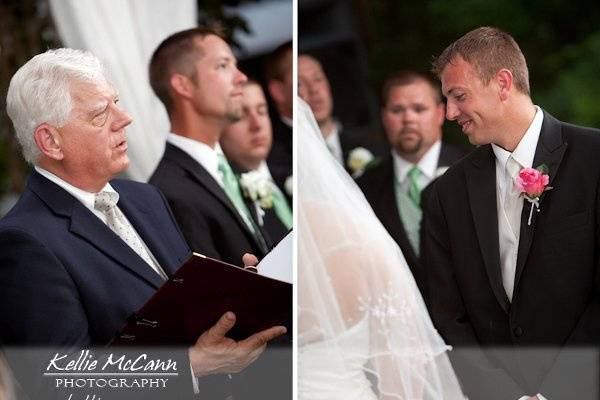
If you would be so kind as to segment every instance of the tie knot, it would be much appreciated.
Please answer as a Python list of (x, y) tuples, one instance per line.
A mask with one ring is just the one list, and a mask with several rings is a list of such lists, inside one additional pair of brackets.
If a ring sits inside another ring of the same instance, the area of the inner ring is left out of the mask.
[(507, 161), (506, 168), (509, 175), (513, 179), (517, 177), (522, 167), (521, 166), (512, 156), (510, 156)]
[(119, 197), (118, 193), (114, 192), (108, 192), (104, 191), (96, 194), (95, 196), (94, 207), (96, 209), (103, 212), (107, 212), (117, 204)]
[(418, 179), (421, 174), (421, 172), (418, 166), (416, 165), (415, 165), (408, 171), (408, 175), (411, 180), (415, 180)]

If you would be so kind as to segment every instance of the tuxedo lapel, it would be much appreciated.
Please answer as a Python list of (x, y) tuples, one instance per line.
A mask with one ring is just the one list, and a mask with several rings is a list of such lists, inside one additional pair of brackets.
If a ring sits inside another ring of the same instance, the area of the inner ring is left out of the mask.
[[(544, 119), (533, 162), (533, 169), (544, 164), (548, 167), (549, 183), (551, 187), (555, 177), (567, 147), (567, 143), (563, 142), (560, 122), (544, 111)], [(518, 284), (523, 270), (533, 241), (538, 213), (534, 208), (530, 226), (528, 223), (532, 204), (524, 199), (524, 203), (521, 217), (520, 236), (516, 269), (515, 276), (515, 295), (517, 292)], [(540, 209), (543, 209), (546, 191), (540, 197)]]
[(491, 146), (487, 145), (479, 148), (469, 164), (465, 168), (466, 179), (470, 206), (473, 216), (474, 224), (489, 281), (495, 296), (506, 313), (509, 309), (509, 301), (503, 286), (500, 265), (498, 224), (497, 209), (495, 164), (495, 158)]
[[(83, 239), (120, 265), (129, 270), (156, 288), (160, 287), (163, 282), (162, 278), (117, 235), (80, 202), (54, 183), (34, 172), (31, 177), (29, 184), (30, 189), (36, 193), (55, 213), (69, 219), (70, 223), (69, 231)], [(80, 267), (85, 268), (85, 264)]]
[(415, 266), (418, 261), (418, 258), (409, 240), (398, 209), (395, 188), (396, 179), (394, 169), (393, 159), (390, 155), (381, 165), (382, 171), (381, 177), (383, 181), (377, 186), (381, 189), (379, 200), (375, 202), (373, 207), (377, 215), (381, 216), (380, 219), (392, 237), (400, 246), (407, 261), (410, 266)]
[(167, 143), (164, 157), (182, 168), (210, 193), (215, 197), (227, 208), (230, 213), (236, 220), (240, 226), (252, 239), (261, 250), (266, 246), (258, 240), (254, 233), (252, 233), (225, 192), (204, 167), (203, 167), (186, 153), (175, 146)]

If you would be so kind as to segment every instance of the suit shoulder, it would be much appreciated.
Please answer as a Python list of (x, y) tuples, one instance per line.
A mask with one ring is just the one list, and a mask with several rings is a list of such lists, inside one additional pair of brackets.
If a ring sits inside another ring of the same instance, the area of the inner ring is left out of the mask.
[(150, 184), (124, 179), (113, 179), (110, 183), (118, 192), (123, 193), (133, 193), (138, 196), (149, 195), (154, 195), (158, 194), (158, 189), (154, 186)]
[(466, 166), (486, 156), (486, 153), (491, 152), (491, 145), (483, 145), (464, 154), (452, 164), (444, 174), (437, 178), (434, 182), (438, 187), (443, 187), (447, 186), (451, 189), (453, 185), (457, 185), (457, 180), (461, 179), (464, 174), (464, 170)]
[(393, 175), (393, 161), (390, 155), (382, 159), (380, 163), (372, 167), (367, 169), (356, 181), (357, 185), (364, 191), (372, 188), (376, 188), (385, 183), (384, 181), (386, 176), (390, 175), (390, 169)]

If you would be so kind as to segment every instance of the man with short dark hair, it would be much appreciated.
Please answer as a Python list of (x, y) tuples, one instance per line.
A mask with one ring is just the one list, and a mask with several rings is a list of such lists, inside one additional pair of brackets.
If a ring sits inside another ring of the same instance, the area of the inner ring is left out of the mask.
[(165, 195), (186, 240), (193, 251), (234, 264), (239, 264), (240, 257), (245, 253), (254, 253), (260, 258), (267, 253), (270, 243), (257, 223), (254, 208), (246, 204), (236, 178), (225, 156), (218, 145), (225, 127), (243, 117), (242, 100), (242, 87), (247, 78), (237, 67), (237, 62), (228, 44), (214, 31), (199, 28), (195, 28), (177, 33), (164, 40), (154, 52), (150, 65), (150, 80), (153, 88), (168, 110), (171, 126), (164, 155), (150, 179)]
[(482, 27), (468, 33), (446, 48), (434, 64), (434, 71), (439, 75), (447, 102), (446, 118), (457, 121), (472, 144), (480, 146), (439, 178), (431, 188), (424, 211), (423, 257), (428, 275), (428, 298), (433, 321), (442, 336), (454, 349), (450, 354), (466, 393), (471, 398), (502, 399), (535, 399), (598, 398), (598, 347), (600, 343), (600, 269), (599, 265), (600, 187), (600, 131), (563, 123), (533, 103), (530, 97), (527, 65), (523, 54), (511, 35), (496, 28)]
[(357, 181), (379, 219), (401, 248), (421, 292), (425, 295), (425, 272), (419, 262), (421, 210), (421, 192), (436, 178), (465, 153), (462, 149), (441, 142), (445, 110), (438, 84), (427, 74), (408, 70), (398, 72), (387, 78), (382, 88), (381, 111), (382, 123), (392, 150), (379, 164), (368, 170)]

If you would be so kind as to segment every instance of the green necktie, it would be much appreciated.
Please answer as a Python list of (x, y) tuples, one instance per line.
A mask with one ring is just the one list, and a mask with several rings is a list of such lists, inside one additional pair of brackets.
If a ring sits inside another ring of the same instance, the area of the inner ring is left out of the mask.
[(421, 174), (421, 172), (415, 164), (408, 172), (409, 183), (408, 194), (410, 198), (414, 203), (418, 208), (420, 205), (421, 189), (419, 185), (418, 180)]
[(273, 206), (275, 213), (284, 226), (289, 230), (292, 226), (293, 222), (293, 218), (291, 210), (287, 203), (286, 199), (278, 188), (273, 184), (272, 196), (273, 200)]
[(226, 159), (222, 153), (217, 153), (218, 161), (218, 169), (221, 174), (223, 183), (224, 189), (228, 197), (232, 202), (246, 224), (252, 232), (256, 233), (253, 221), (249, 211), (243, 199), (239, 184), (237, 179)]

